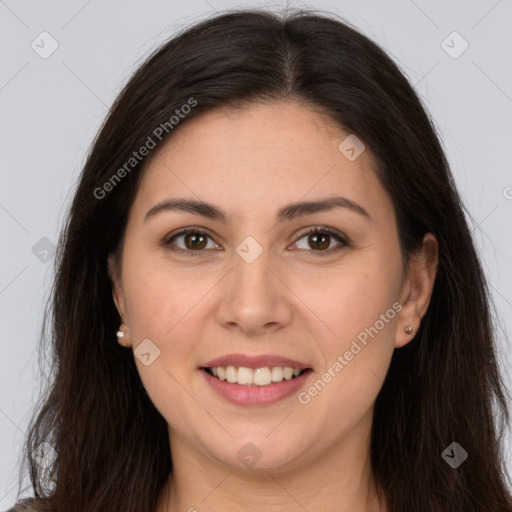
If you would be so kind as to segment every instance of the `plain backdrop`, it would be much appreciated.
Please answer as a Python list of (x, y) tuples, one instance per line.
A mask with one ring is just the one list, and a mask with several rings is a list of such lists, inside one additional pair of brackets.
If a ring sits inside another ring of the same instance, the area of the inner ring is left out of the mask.
[[(283, 3), (233, 2), (220, 0), (156, 1), (125, 1), (74, 0), (45, 2), (14, 0), (0, 0), (0, 241), (0, 323), (1, 345), (0, 370), (0, 511), (14, 504), (21, 445), (42, 379), (38, 374), (36, 346), (53, 273), (52, 248), (56, 242), (80, 171), (91, 142), (120, 88), (148, 53), (183, 27), (221, 10), (238, 7), (284, 7)], [(511, 346), (505, 335), (512, 332), (512, 178), (510, 158), (512, 135), (512, 2), (508, 0), (394, 0), (316, 2), (288, 4), (293, 7), (310, 7), (332, 12), (348, 20), (387, 51), (410, 80), (435, 121), (451, 165), (455, 180), (470, 212), (470, 221), (503, 327), (500, 337), (500, 359), (509, 391), (511, 387)], [(512, 473), (512, 457), (508, 435), (506, 453), (509, 469)]]

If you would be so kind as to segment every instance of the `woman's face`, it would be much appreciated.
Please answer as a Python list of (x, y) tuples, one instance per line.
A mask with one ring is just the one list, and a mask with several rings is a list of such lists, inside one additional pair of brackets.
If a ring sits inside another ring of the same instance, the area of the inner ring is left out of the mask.
[[(408, 276), (402, 276), (402, 264), (393, 204), (371, 169), (371, 154), (367, 148), (357, 157), (360, 147), (318, 114), (293, 102), (254, 106), (238, 111), (211, 112), (185, 122), (153, 158), (143, 177), (130, 213), (124, 240), (119, 279), (115, 278), (115, 299), (135, 355), (135, 362), (148, 395), (168, 423), (172, 447), (184, 446), (212, 462), (241, 468), (288, 469), (303, 465), (343, 445), (358, 450), (367, 440), (375, 400), (386, 374), (394, 348), (413, 338), (402, 330), (410, 323), (416, 332), (428, 304), (432, 281), (424, 278), (414, 294)], [(215, 216), (208, 207), (150, 210), (164, 201), (177, 200), (209, 203), (226, 218)], [(302, 208), (290, 205), (323, 201), (336, 197), (344, 198), (358, 207)], [(207, 374), (203, 367), (226, 366), (229, 378), (257, 379), (252, 385), (229, 382)], [(290, 368), (308, 369), (296, 379), (289, 379), (286, 361), (264, 359), (269, 356), (291, 359)], [(243, 360), (234, 356), (263, 357), (259, 360)], [(201, 233), (179, 233), (190, 226)], [(238, 366), (268, 369), (237, 371)], [(317, 227), (318, 234), (307, 234), (307, 229)]]

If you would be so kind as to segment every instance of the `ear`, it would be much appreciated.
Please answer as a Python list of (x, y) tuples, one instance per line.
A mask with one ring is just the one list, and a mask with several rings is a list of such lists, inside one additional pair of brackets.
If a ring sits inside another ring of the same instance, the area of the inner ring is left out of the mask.
[(124, 299), (124, 295), (122, 287), (121, 274), (117, 258), (115, 254), (110, 253), (107, 258), (108, 273), (112, 283), (112, 287), (113, 299), (118, 311), (121, 318), (121, 322), (125, 324), (126, 316), (126, 308)]
[[(403, 288), (403, 292), (400, 301), (402, 308), (398, 316), (398, 326), (395, 338), (395, 347), (402, 347), (412, 340), (419, 328), (423, 317), (428, 309), (437, 273), (438, 261), (438, 243), (436, 237), (431, 233), (425, 233), (420, 250), (411, 255), (408, 268), (408, 273)], [(413, 330), (412, 334), (404, 333), (404, 327), (411, 324)]]

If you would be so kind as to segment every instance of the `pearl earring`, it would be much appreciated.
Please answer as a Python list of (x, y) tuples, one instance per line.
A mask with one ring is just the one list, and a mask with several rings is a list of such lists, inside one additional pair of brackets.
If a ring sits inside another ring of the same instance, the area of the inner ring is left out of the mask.
[(116, 334), (118, 342), (122, 345), (124, 346), (124, 345), (121, 341), (121, 339), (125, 336), (125, 332), (120, 328), (117, 332)]
[(414, 333), (413, 332), (413, 329), (411, 325), (407, 325), (404, 329), (405, 333), (410, 334)]

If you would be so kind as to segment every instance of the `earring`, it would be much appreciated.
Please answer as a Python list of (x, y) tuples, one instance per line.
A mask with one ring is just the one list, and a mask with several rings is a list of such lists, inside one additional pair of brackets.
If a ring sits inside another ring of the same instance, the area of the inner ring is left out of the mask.
[(125, 332), (120, 327), (116, 334), (118, 342), (122, 345), (125, 346), (127, 346), (122, 343), (121, 339), (125, 336)]
[(411, 325), (407, 325), (404, 329), (405, 333), (410, 334), (414, 333), (413, 332), (413, 329)]

